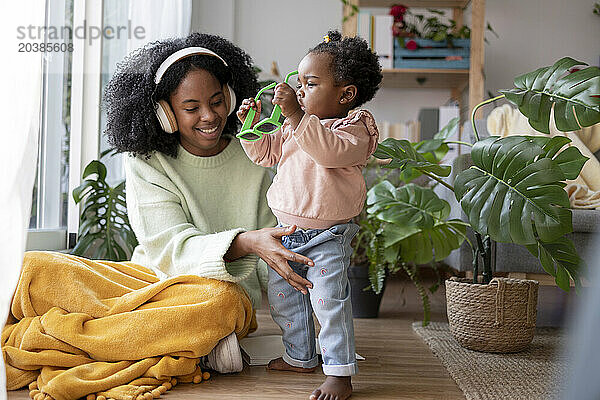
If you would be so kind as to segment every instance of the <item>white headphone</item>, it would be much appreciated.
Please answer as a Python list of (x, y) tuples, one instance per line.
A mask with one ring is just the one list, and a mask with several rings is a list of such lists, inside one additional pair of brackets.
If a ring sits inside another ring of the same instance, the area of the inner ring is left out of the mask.
[[(211, 55), (221, 60), (225, 66), (228, 66), (224, 59), (212, 51), (202, 47), (187, 47), (176, 52), (171, 55), (159, 66), (154, 79), (156, 85), (159, 84), (163, 76), (169, 67), (181, 59), (194, 55)], [(173, 133), (178, 130), (176, 119), (173, 111), (166, 100), (160, 100), (155, 103), (155, 112), (162, 129), (166, 132)], [(226, 105), (228, 105), (228, 115), (232, 114), (235, 110), (236, 102), (236, 97), (235, 93), (229, 84), (225, 84), (223, 88)]]

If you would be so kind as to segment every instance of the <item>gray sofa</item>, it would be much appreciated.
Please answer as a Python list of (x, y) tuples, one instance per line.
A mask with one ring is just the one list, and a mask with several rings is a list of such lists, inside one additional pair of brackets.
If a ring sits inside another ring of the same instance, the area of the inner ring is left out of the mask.
[[(529, 274), (546, 274), (537, 258), (533, 257), (523, 246), (504, 243), (498, 243), (493, 246), (493, 267), (495, 271), (509, 273), (516, 277), (530, 277)], [(600, 232), (600, 210), (573, 209), (573, 222), (574, 232), (568, 236), (573, 242), (578, 253), (589, 266), (594, 234)], [(465, 242), (462, 247), (452, 252), (445, 262), (456, 270), (463, 271), (472, 271), (472, 254), (469, 245)], [(437, 190), (439, 195), (451, 204), (451, 217), (466, 220), (465, 216), (451, 191), (442, 188)], [(452, 173), (448, 180), (452, 183), (456, 174), (470, 166), (470, 154), (464, 154), (454, 159)], [(482, 138), (488, 136), (485, 120), (476, 121), (478, 132)], [(463, 138), (472, 138), (472, 128), (469, 121), (463, 127)]]

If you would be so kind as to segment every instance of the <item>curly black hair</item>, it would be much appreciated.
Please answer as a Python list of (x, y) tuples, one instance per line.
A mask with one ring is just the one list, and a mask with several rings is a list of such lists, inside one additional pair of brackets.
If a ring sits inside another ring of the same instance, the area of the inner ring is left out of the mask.
[(372, 99), (377, 91), (382, 80), (381, 66), (375, 53), (373, 53), (365, 40), (359, 37), (344, 37), (336, 30), (331, 30), (327, 32), (329, 40), (321, 42), (316, 46), (310, 49), (308, 53), (325, 53), (331, 55), (331, 68), (336, 84), (342, 85), (351, 84), (357, 86), (357, 95), (353, 106), (357, 107)]
[[(155, 115), (154, 106), (156, 100), (167, 100), (190, 70), (203, 69), (212, 73), (222, 85), (228, 83), (236, 93), (238, 108), (243, 99), (254, 96), (258, 89), (257, 76), (250, 57), (241, 49), (225, 39), (214, 35), (198, 33), (193, 33), (186, 37), (170, 39), (153, 42), (133, 52), (117, 65), (117, 70), (107, 85), (104, 92), (104, 103), (107, 113), (107, 126), (105, 132), (108, 137), (109, 144), (119, 152), (127, 152), (148, 157), (154, 152), (158, 151), (176, 158), (180, 133), (169, 134), (163, 131)], [(158, 85), (154, 84), (155, 75), (161, 63), (170, 55), (181, 49), (196, 46), (210, 49), (224, 59), (229, 67), (225, 66), (218, 58), (208, 55), (196, 55), (184, 58), (169, 67)], [(239, 129), (240, 123), (233, 112), (228, 118), (224, 130), (224, 134), (232, 135)]]

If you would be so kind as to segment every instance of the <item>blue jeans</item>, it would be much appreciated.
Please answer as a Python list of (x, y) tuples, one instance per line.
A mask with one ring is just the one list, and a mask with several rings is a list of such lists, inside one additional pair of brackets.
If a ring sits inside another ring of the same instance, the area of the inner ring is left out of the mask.
[(290, 235), (282, 237), (282, 243), (286, 248), (312, 259), (316, 265), (312, 267), (294, 262), (288, 262), (294, 271), (314, 284), (307, 296), (296, 290), (278, 274), (269, 268), (269, 283), (268, 296), (271, 314), (274, 320), (282, 328), (283, 340), (286, 351), (283, 357), (284, 361), (293, 366), (311, 368), (319, 365), (315, 347), (315, 332), (313, 318), (313, 310), (321, 326), (319, 341), (323, 362), (323, 371), (325, 375), (348, 376), (356, 374), (358, 370), (355, 358), (355, 345), (349, 283), (347, 273), (352, 252), (351, 241), (358, 231), (358, 225), (350, 223), (336, 225), (326, 230), (320, 229), (297, 230)]

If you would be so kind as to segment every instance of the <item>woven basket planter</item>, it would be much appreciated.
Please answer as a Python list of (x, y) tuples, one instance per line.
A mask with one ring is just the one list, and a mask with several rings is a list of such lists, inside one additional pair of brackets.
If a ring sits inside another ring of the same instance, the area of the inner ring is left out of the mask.
[(538, 281), (503, 278), (493, 278), (489, 285), (473, 284), (471, 279), (451, 278), (445, 282), (446, 288), (447, 312), (450, 330), (455, 339), (464, 347), (473, 350), (488, 352), (505, 353), (523, 351), (531, 342), (534, 335), (536, 319), (538, 290)]

